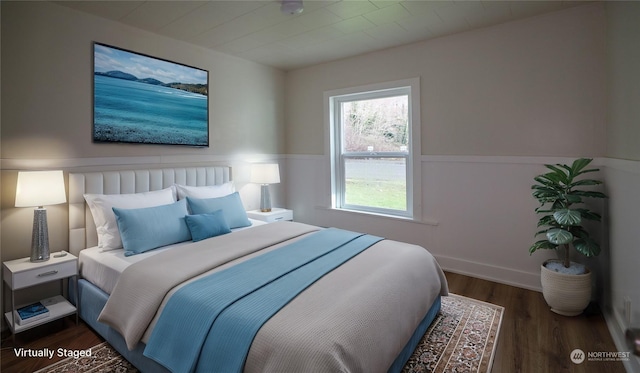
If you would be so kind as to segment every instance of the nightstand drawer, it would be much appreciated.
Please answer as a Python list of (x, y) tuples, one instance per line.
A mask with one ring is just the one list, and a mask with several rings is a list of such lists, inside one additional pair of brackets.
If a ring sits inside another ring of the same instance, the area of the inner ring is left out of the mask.
[(65, 278), (72, 276), (77, 275), (77, 262), (74, 260), (68, 261), (51, 265), (34, 268), (18, 272), (13, 274), (11, 282), (9, 285), (15, 290), (26, 287), (32, 286), (38, 284)]
[(290, 211), (284, 211), (282, 212), (278, 212), (278, 213), (267, 216), (264, 221), (269, 222), (286, 221), (290, 221), (293, 219), (292, 212)]
[(274, 208), (269, 212), (262, 212), (258, 210), (248, 211), (246, 215), (250, 218), (263, 221), (269, 223), (281, 221), (293, 221), (293, 211), (291, 210), (280, 208)]

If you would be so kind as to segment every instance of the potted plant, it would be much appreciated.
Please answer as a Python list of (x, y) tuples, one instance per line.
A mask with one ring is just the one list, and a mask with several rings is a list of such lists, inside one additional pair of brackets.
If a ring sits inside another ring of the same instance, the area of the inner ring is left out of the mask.
[(607, 198), (604, 193), (582, 188), (600, 185), (602, 181), (579, 177), (585, 174), (598, 171), (600, 169), (585, 169), (593, 159), (580, 158), (574, 161), (571, 166), (562, 164), (544, 166), (551, 171), (533, 178), (538, 183), (532, 185), (533, 195), (540, 203), (535, 213), (542, 215), (537, 223), (540, 229), (535, 236), (544, 235), (543, 239), (537, 241), (529, 249), (530, 255), (540, 249), (551, 249), (562, 252), (563, 260), (546, 260), (541, 267), (541, 279), (544, 297), (553, 312), (568, 316), (580, 315), (591, 300), (591, 272), (583, 265), (571, 261), (571, 247), (584, 256), (591, 257), (599, 255), (600, 246), (589, 234), (583, 224), (586, 220), (601, 221), (600, 215), (583, 206), (584, 198)]

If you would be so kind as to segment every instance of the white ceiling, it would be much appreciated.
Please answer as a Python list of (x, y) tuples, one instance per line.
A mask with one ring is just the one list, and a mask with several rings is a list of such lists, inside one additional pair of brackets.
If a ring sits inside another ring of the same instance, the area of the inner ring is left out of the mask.
[(58, 1), (59, 4), (169, 37), (285, 70), (293, 69), (468, 30), (532, 16), (581, 4), (581, 1), (474, 1), (392, 0), (388, 1), (368, 0), (305, 0), (303, 13), (296, 15), (283, 14), (280, 10), (280, 2), (276, 0), (188, 1), (86, 1)]

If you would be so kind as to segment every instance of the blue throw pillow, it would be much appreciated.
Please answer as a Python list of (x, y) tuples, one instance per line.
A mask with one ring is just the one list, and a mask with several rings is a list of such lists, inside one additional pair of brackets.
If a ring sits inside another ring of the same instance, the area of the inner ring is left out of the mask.
[(221, 210), (230, 229), (250, 226), (251, 224), (248, 218), (238, 192), (234, 193), (223, 197), (206, 199), (199, 199), (188, 197), (185, 199), (187, 200), (192, 214), (203, 214), (210, 213)]
[(230, 233), (231, 231), (224, 217), (222, 210), (218, 210), (212, 213), (193, 215), (185, 215), (186, 222), (191, 234), (192, 240), (195, 242), (208, 238)]
[(160, 247), (175, 243), (191, 240), (191, 235), (184, 216), (188, 214), (186, 201), (182, 200), (172, 204), (164, 205), (153, 207), (135, 209), (113, 208), (126, 256), (134, 255)]

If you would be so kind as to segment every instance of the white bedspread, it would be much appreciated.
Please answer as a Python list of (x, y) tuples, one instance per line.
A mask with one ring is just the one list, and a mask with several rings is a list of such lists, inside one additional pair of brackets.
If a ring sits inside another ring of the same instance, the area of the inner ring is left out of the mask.
[[(431, 254), (423, 248), (414, 245), (388, 240), (383, 240), (356, 256), (309, 287), (269, 320), (256, 335), (245, 364), (244, 372), (385, 372), (405, 345), (437, 296), (447, 294), (448, 290), (444, 274)], [(166, 301), (179, 286), (185, 270), (194, 270), (195, 279), (206, 272), (210, 265), (214, 266), (209, 272), (219, 270), (240, 260), (279, 246), (276, 242), (290, 232), (292, 238), (318, 229), (298, 223), (285, 222), (272, 224), (240, 233), (235, 237), (222, 237), (198, 242), (179, 251), (171, 250), (130, 267), (122, 275), (99, 319), (122, 333), (129, 348), (134, 348), (139, 340), (146, 341)], [(160, 270), (167, 267), (170, 262), (171, 271)], [(265, 249), (255, 251), (258, 245)], [(260, 245), (261, 241), (272, 243)]]

